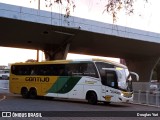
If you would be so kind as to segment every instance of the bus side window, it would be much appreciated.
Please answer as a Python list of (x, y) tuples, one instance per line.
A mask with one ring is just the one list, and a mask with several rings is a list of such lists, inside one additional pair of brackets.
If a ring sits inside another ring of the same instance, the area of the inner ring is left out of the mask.
[(66, 69), (68, 76), (72, 76), (72, 72), (73, 68), (71, 67), (74, 65), (68, 64), (70, 65), (66, 65)]
[(100, 71), (101, 81), (103, 85), (107, 85), (107, 82), (106, 71), (101, 69)]
[(18, 75), (22, 74), (21, 73), (21, 66), (17, 65), (18, 66), (13, 66), (13, 71), (12, 69), (13, 74)]
[(108, 86), (116, 88), (118, 87), (118, 85), (116, 81), (117, 81), (117, 75), (115, 71), (110, 71), (100, 70), (101, 80), (102, 84), (106, 86)]
[(55, 75), (54, 65), (48, 65), (46, 75), (53, 76), (51, 75)]
[(22, 67), (20, 66), (18, 66), (18, 70), (17, 74), (20, 75), (24, 74), (23, 73)]
[(16, 68), (13, 64), (13, 66), (11, 66), (11, 73), (13, 74), (17, 73), (15, 72), (16, 70)]
[(31, 71), (31, 75), (35, 75), (35, 70), (33, 68)]
[(98, 72), (97, 74), (96, 69), (93, 63), (86, 63), (86, 65), (84, 65), (83, 70), (82, 72), (84, 76), (98, 77)]
[(79, 63), (72, 63), (67, 65), (66, 64), (66, 69), (68, 76), (82, 76), (82, 73), (80, 71), (80, 67)]
[(67, 72), (65, 66), (67, 65), (63, 64), (56, 64), (51, 67), (53, 67), (52, 70), (52, 75), (59, 76), (67, 76)]
[(30, 70), (29, 66), (25, 66), (24, 73), (24, 75), (30, 75)]
[(117, 82), (117, 76), (115, 71), (107, 71), (106, 75), (107, 79), (107, 85), (111, 87), (117, 88), (118, 86), (116, 80)]

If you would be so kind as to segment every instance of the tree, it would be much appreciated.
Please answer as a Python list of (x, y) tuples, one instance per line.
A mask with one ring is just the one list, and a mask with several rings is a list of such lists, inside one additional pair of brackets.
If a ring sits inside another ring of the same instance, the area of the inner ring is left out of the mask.
[(24, 62), (36, 62), (38, 61), (33, 59), (29, 59)]
[[(106, 2), (106, 6), (105, 4), (104, 11), (102, 12), (106, 12), (112, 15), (113, 21), (114, 22), (116, 22), (117, 18), (117, 16), (118, 12), (122, 10), (123, 8), (125, 13), (126, 11), (126, 14), (130, 15), (130, 14), (134, 13), (134, 2), (135, 4), (136, 0), (105, 0)], [(67, 2), (67, 4), (65, 8), (66, 8), (65, 10), (66, 12), (65, 17), (69, 17), (71, 12), (71, 9), (73, 9), (73, 12), (76, 7), (76, 5), (74, 1), (75, 0), (44, 0), (49, 4), (46, 4), (46, 7), (50, 7), (54, 5), (55, 3), (58, 4), (62, 5), (65, 2)], [(147, 0), (142, 0), (146, 3), (149, 1)], [(34, 0), (30, 0), (31, 3)], [(103, 0), (99, 0), (100, 3)]]

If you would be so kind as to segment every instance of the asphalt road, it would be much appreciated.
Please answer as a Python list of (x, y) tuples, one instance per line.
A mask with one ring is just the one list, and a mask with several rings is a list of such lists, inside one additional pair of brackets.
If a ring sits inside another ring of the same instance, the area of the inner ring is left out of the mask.
[[(140, 120), (145, 119), (152, 120), (150, 119), (158, 120), (160, 116), (160, 108), (142, 105), (129, 104), (119, 103), (113, 103), (109, 105), (105, 105), (101, 103), (100, 103), (96, 105), (91, 105), (89, 104), (85, 101), (76, 100), (60, 99), (56, 99), (48, 100), (41, 98), (35, 99), (37, 100), (29, 99), (23, 99), (20, 95), (16, 95), (8, 93), (6, 90), (0, 90), (0, 112), (2, 116), (2, 112), (11, 112), (20, 113), (33, 112), (42, 114), (42, 117), (36, 118), (28, 118), (31, 119), (40, 119), (42, 120), (47, 119), (51, 120), (53, 119), (62, 120), (60, 119), (67, 120), (74, 119), (78, 120), (82, 120), (82, 118), (86, 120), (101, 120), (105, 119), (112, 120), (118, 120), (131, 119)], [(9, 119), (27, 119), (25, 118), (19, 118), (21, 117), (11, 118), (6, 117), (4, 118), (0, 118), (5, 120)], [(151, 113), (153, 113), (158, 115), (158, 117), (154, 117), (151, 115), (152, 117), (148, 117)], [(148, 116), (147, 117), (140, 117), (141, 116)], [(108, 115), (110, 116), (106, 116), (106, 112)]]

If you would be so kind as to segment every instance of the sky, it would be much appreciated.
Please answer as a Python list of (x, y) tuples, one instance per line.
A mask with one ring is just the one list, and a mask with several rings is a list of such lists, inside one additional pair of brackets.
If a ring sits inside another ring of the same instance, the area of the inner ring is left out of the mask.
[[(130, 15), (131, 16), (126, 15), (124, 11), (119, 12), (117, 21), (115, 24), (124, 26), (138, 29), (143, 30), (160, 33), (159, 26), (160, 28), (160, 20), (159, 13), (160, 9), (159, 4), (160, 6), (160, 0), (147, 0), (150, 1), (146, 4), (141, 0), (136, 0), (134, 7), (135, 9), (134, 14)], [(103, 12), (105, 8), (104, 7), (106, 4), (106, 0), (74, 0), (76, 5), (75, 11), (71, 11), (71, 15), (78, 17), (85, 18), (102, 22), (110, 23), (112, 24), (113, 23), (111, 15), (110, 15), (105, 12), (103, 14)], [(36, 59), (36, 50), (21, 49), (15, 48), (11, 48), (1, 47), (0, 45), (0, 65), (8, 65), (8, 63), (20, 62), (24, 62), (28, 59)], [(35, 9), (38, 9), (38, 0), (0, 0), (0, 3), (5, 3), (9, 4), (18, 5)], [(41, 10), (51, 11), (59, 13), (65, 13), (65, 4), (67, 3), (63, 3), (63, 5), (60, 5), (54, 4), (53, 7), (46, 7), (46, 5), (50, 3), (49, 2), (47, 3), (43, 1), (45, 0), (41, 0), (41, 7), (40, 5)], [(74, 54), (68, 54), (67, 59), (72, 59), (79, 58), (77, 59), (84, 58), (89, 58), (93, 56), (82, 56)], [(40, 54), (40, 60), (44, 59), (44, 55), (41, 51)], [(111, 59), (114, 61), (119, 62), (119, 59), (115, 58), (116, 59)], [(107, 58), (102, 58), (105, 59), (109, 59)], [(50, 0), (53, 1), (55, 0)], [(98, 57), (100, 56), (95, 56)]]
[[(0, 47), (0, 56), (1, 54), (0, 61), (0, 65), (3, 65), (8, 66), (10, 64), (17, 62), (24, 62), (29, 59), (35, 59), (36, 61), (37, 57), (36, 59), (37, 55), (37, 50), (30, 50), (26, 49), (12, 48), (4, 47)], [(95, 56), (84, 55), (74, 54), (69, 53), (67, 56), (67, 59), (83, 59), (94, 58), (98, 58), (110, 60), (117, 62), (119, 62), (119, 58), (111, 58), (107, 57)], [(44, 55), (42, 51), (40, 51), (39, 54), (40, 58), (39, 56), (39, 61), (43, 61), (45, 56)]]

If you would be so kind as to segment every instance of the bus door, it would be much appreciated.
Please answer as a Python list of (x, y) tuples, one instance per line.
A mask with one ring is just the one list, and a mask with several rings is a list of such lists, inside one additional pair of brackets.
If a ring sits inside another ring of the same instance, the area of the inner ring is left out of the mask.
[(101, 77), (102, 87), (102, 96), (101, 98), (103, 102), (105, 100), (107, 102), (116, 102), (117, 100), (117, 90), (118, 86), (117, 79), (117, 75), (115, 70), (105, 69), (103, 69), (100, 73)]

